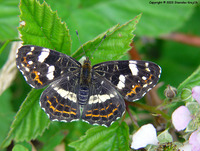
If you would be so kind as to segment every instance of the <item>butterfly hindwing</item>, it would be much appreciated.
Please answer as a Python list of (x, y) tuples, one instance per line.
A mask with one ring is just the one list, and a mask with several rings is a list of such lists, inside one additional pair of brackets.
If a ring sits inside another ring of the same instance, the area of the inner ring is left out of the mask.
[(77, 96), (76, 94), (80, 76), (79, 73), (75, 73), (77, 74), (70, 74), (66, 75), (63, 78), (56, 81), (49, 86), (42, 94), (40, 100), (40, 104), (43, 110), (48, 114), (50, 119), (53, 120), (68, 122), (80, 119), (80, 107), (78, 103)]
[(85, 106), (82, 113), (82, 118), (83, 120), (88, 122), (91, 124), (97, 124), (106, 126), (110, 126), (111, 123), (122, 116), (125, 111), (125, 103), (123, 98), (122, 97), (111, 84), (106, 82), (103, 78), (95, 74), (94, 73), (90, 88), (90, 96), (88, 100), (88, 102)]
[(27, 46), (22, 46), (18, 51), (16, 57), (16, 62), (17, 66), (22, 73), (26, 80), (28, 84), (34, 88), (41, 88), (60, 78), (65, 74), (63, 73), (72, 72), (79, 72), (81, 65), (79, 62), (69, 56), (66, 55), (61, 53), (47, 48), (37, 46), (29, 45), (25, 45)]
[(128, 61), (112, 61), (100, 63), (93, 66), (93, 69), (95, 73), (104, 77), (108, 82), (112, 83), (112, 84), (124, 98), (129, 101), (134, 101), (139, 99), (143, 97), (146, 93), (147, 92), (156, 85), (160, 77), (161, 69), (159, 66), (154, 63), (146, 61), (137, 61), (132, 60)]

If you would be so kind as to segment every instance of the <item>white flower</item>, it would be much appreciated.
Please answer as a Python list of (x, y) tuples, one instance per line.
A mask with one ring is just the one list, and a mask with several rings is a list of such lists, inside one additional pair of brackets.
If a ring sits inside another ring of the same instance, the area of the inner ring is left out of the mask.
[(189, 144), (193, 145), (192, 146), (192, 151), (200, 151), (200, 130), (197, 130), (193, 132), (190, 136), (189, 140)]
[(200, 86), (196, 86), (192, 88), (192, 96), (200, 105)]
[(189, 123), (192, 119), (191, 114), (187, 107), (183, 106), (181, 106), (175, 110), (172, 114), (172, 123), (174, 126), (176, 130), (180, 131), (186, 128)]
[(149, 144), (158, 145), (158, 142), (160, 141), (158, 141), (155, 127), (151, 124), (145, 124), (147, 125), (143, 125), (133, 136), (132, 139), (131, 148), (134, 149), (144, 148), (145, 147)]
[(178, 149), (181, 151), (192, 151), (192, 145), (188, 143), (185, 144), (181, 147)]

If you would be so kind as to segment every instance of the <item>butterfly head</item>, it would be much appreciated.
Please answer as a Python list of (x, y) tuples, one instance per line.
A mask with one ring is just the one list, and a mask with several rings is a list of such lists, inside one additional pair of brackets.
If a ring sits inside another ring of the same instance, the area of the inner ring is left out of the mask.
[(83, 67), (84, 65), (87, 66), (91, 66), (91, 60), (90, 62), (89, 57), (86, 57), (86, 58), (83, 63)]
[(91, 63), (88, 57), (87, 56), (85, 61), (84, 59), (84, 62), (82, 66), (82, 68), (81, 75), (82, 79), (81, 83), (88, 84), (90, 82), (91, 78)]

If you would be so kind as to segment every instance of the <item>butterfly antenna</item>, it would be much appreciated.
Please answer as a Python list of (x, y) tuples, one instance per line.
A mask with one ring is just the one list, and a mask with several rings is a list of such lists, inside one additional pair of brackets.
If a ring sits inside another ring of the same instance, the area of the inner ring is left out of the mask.
[(99, 47), (102, 43), (106, 37), (108, 35), (105, 34), (103, 38), (99, 44), (93, 52), (91, 56), (92, 57), (94, 53)]
[(84, 53), (85, 53), (85, 57), (86, 55), (86, 53), (80, 40), (80, 38), (77, 30), (76, 29), (76, 33), (78, 37), (79, 42), (82, 48)]

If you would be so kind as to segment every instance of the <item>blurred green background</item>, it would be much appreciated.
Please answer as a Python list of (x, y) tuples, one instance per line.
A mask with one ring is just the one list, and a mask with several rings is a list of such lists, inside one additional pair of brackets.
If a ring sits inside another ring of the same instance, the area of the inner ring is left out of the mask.
[[(162, 73), (160, 82), (164, 82), (164, 84), (159, 90), (159, 96), (163, 99), (164, 97), (163, 92), (167, 85), (169, 84), (176, 87), (194, 71), (200, 65), (200, 13), (200, 2), (194, 5), (190, 4), (168, 4), (163, 2), (162, 4), (152, 4), (150, 0), (99, 0), (61, 0), (57, 1), (53, 0), (46, 0), (47, 4), (49, 4), (53, 11), (57, 11), (59, 17), (67, 24), (72, 40), (72, 54), (80, 45), (75, 31), (78, 30), (81, 42), (84, 43), (100, 34), (118, 23), (123, 24), (141, 13), (142, 13), (142, 17), (136, 27), (134, 42), (134, 47), (140, 55), (143, 60), (147, 60), (155, 62), (162, 67)], [(14, 118), (15, 113), (18, 111), (19, 107), (26, 96), (31, 89), (25, 81), (21, 74), (18, 72), (16, 77), (9, 88), (0, 96), (0, 145), (5, 138), (9, 130), (10, 125)], [(20, 0), (0, 0), (0, 46), (3, 46), (5, 42), (18, 40), (18, 33), (17, 28), (19, 25), (19, 6)], [(0, 67), (2, 68), (6, 61), (11, 47), (11, 42), (2, 51), (0, 55)], [(178, 40), (175, 40), (171, 37), (172, 33), (181, 35)], [(194, 36), (197, 40), (197, 44), (193, 44), (190, 41)], [(197, 2), (197, 1), (192, 0), (189, 2)], [(41, 4), (44, 0), (40, 0)]]

